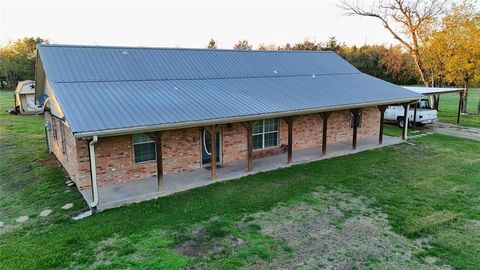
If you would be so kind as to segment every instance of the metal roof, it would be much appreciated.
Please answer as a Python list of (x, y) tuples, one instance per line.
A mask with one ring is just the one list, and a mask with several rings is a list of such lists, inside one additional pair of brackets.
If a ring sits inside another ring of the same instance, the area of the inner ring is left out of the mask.
[(277, 51), (247, 51), (191, 49), (138, 48), (41, 45), (38, 50), (46, 75), (72, 131), (78, 136), (114, 134), (191, 126), (226, 121), (239, 121), (249, 118), (274, 117), (320, 111), (384, 104), (419, 99), (421, 95), (362, 73), (333, 52)]
[(453, 88), (447, 87), (443, 88), (437, 87), (428, 87), (408, 86), (402, 86), (405, 88), (411, 91), (413, 91), (420, 94), (427, 95), (433, 95), (451, 93), (457, 92), (461, 92), (465, 89), (461, 88)]

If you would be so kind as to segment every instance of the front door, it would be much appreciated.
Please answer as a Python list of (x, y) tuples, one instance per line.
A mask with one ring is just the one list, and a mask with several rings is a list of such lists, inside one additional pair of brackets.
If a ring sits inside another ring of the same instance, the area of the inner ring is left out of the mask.
[[(211, 134), (204, 129), (202, 129), (201, 134), (202, 157), (202, 164), (210, 164), (211, 162)], [(216, 135), (217, 136), (216, 141), (216, 159), (218, 163), (220, 159), (220, 145), (221, 145), (220, 141), (221, 137), (220, 136), (220, 132), (217, 132)]]

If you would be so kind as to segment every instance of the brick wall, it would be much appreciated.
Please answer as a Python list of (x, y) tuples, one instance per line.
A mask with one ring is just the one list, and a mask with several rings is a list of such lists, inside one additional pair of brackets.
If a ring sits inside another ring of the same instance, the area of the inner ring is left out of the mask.
[(50, 113), (46, 112), (45, 115), (47, 126), (47, 136), (49, 151), (55, 155), (62, 165), (71, 179), (75, 182), (78, 178), (78, 163), (75, 139), (71, 131), (67, 125), (62, 120), (51, 115)]
[[(126, 136), (101, 137), (95, 145), (95, 154), (96, 160), (97, 180), (100, 185), (113, 182), (118, 183), (138, 180), (156, 176), (156, 161), (151, 161), (135, 163), (134, 158), (134, 151), (132, 141), (132, 135), (124, 135)], [(198, 128), (192, 128), (190, 129), (185, 129), (166, 131), (162, 133), (162, 150), (164, 174), (168, 174), (181, 171), (200, 168), (200, 133)], [(80, 175), (78, 185), (84, 187), (90, 186), (90, 171), (88, 153), (88, 144), (85, 142), (80, 142), (78, 147), (79, 159), (79, 169)]]
[[(97, 178), (99, 185), (112, 182), (127, 182), (156, 176), (156, 161), (134, 163), (134, 153), (131, 135), (120, 136), (100, 138), (95, 146), (97, 173)], [(164, 173), (169, 174), (186, 170), (201, 168), (200, 128), (189, 128), (162, 132), (162, 145)], [(68, 127), (64, 126), (65, 130), (66, 150), (64, 154), (61, 137), (59, 119), (53, 120), (51, 116), (47, 114), (47, 120), (56, 126), (57, 134), (57, 140), (53, 138), (53, 127), (48, 133), (48, 139), (50, 143), (50, 150), (55, 154), (67, 171), (70, 177), (81, 187), (90, 187), (90, 173), (87, 141), (74, 138)], [(295, 117), (293, 133), (294, 150), (320, 146), (322, 139), (322, 120), (318, 114), (310, 114)], [(246, 159), (247, 155), (247, 146), (246, 130), (239, 122), (222, 126), (222, 163), (231, 163)], [(328, 144), (342, 141), (352, 141), (352, 130), (350, 126), (350, 111), (338, 111), (331, 114), (328, 121)], [(362, 109), (362, 124), (358, 131), (358, 138), (378, 135), (378, 122), (381, 114), (376, 107)], [(280, 144), (287, 144), (288, 128), (284, 121), (280, 119), (279, 136), (279, 146), (266, 149), (254, 150), (254, 158), (258, 158), (281, 153)]]

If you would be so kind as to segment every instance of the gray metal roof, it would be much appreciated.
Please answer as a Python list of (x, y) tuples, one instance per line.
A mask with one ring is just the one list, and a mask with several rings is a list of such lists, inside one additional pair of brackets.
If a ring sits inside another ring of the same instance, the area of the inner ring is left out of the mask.
[(118, 131), (123, 133), (210, 123), (217, 121), (237, 121), (249, 118), (270, 117), (370, 105), (384, 104), (419, 99), (419, 94), (362, 73), (333, 52), (277, 51), (251, 51), (184, 49), (96, 47), (53, 45), (41, 45), (38, 50), (49, 82), (72, 130), (77, 136), (99, 134), (112, 134)]
[(409, 86), (402, 86), (405, 88), (409, 90), (420, 94), (427, 95), (434, 95), (452, 93), (457, 92), (461, 92), (465, 89), (461, 88), (441, 87), (429, 87)]

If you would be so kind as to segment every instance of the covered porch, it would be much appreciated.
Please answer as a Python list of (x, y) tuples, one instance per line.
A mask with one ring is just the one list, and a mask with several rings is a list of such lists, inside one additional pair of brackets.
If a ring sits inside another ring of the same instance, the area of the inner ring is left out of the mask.
[[(373, 136), (362, 138), (355, 142), (356, 146), (352, 148), (352, 141), (348, 141), (328, 144), (328, 152), (322, 156), (322, 147), (316, 147), (299, 150), (289, 151), (283, 154), (266, 157), (253, 160), (254, 166), (247, 164), (247, 160), (222, 165), (221, 167), (217, 168), (215, 177), (212, 181), (212, 173), (211, 169), (201, 168), (190, 171), (176, 173), (163, 176), (161, 180), (161, 187), (159, 190), (159, 179), (153, 177), (146, 179), (132, 182), (115, 184), (108, 184), (98, 187), (98, 194), (99, 202), (97, 210), (103, 210), (116, 207), (130, 203), (152, 199), (223, 181), (233, 180), (244, 176), (299, 164), (351, 154), (373, 149), (385, 146), (397, 144), (402, 142), (402, 138), (383, 136), (383, 141), (379, 141), (379, 137)], [(81, 192), (86, 201), (90, 204), (93, 202), (91, 189), (83, 189)]]

